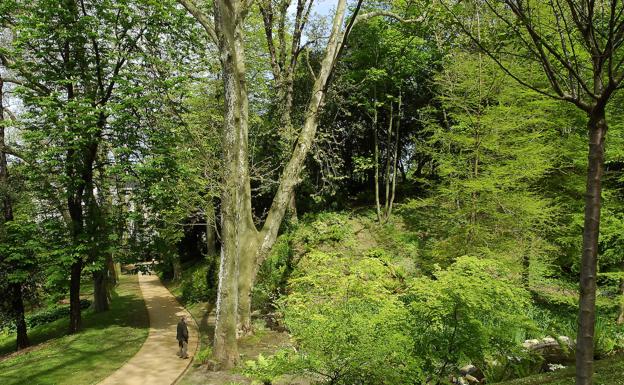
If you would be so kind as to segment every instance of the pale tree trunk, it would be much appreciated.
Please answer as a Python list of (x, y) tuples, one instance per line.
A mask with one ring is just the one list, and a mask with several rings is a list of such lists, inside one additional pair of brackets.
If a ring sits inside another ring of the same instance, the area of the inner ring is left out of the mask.
[(288, 210), (287, 209), (289, 216), (290, 223), (297, 224), (298, 222), (298, 214), (296, 204), (296, 193), (293, 189), (293, 192), (289, 201)]
[(396, 121), (396, 129), (395, 134), (394, 149), (392, 171), (392, 179), (390, 200), (388, 206), (386, 217), (386, 221), (388, 221), (392, 213), (396, 192), (396, 184), (398, 165), (398, 158), (400, 154), (399, 149), (400, 127), (401, 120), (402, 114), (402, 96), (399, 92), (398, 109), (398, 115)]
[(596, 290), (597, 259), (601, 202), (601, 180), (603, 172), (604, 158), (604, 141), (607, 129), (604, 107), (599, 107), (594, 109), (590, 115), (588, 124), (589, 134), (588, 168), (585, 201), (585, 216), (583, 236), (583, 250), (581, 262), (579, 311), (579, 321), (577, 338), (576, 365), (577, 385), (591, 385), (593, 373)]
[(380, 199), (379, 178), (379, 142), (377, 130), (378, 113), (376, 103), (376, 97), (374, 101), (375, 104), (373, 114), (373, 128), (374, 150), (374, 172), (375, 194), (376, 210), (378, 223), (382, 224), (382, 219)]
[(246, 304), (251, 292), (247, 281), (254, 264), (249, 255), (257, 232), (254, 225), (252, 216), (247, 147), (248, 133), (248, 104), (245, 74), (243, 26), (247, 5), (245, 1), (235, 1), (217, 0), (214, 4), (216, 37), (219, 46), (224, 85), (225, 115), (222, 139), (224, 162), (224, 175), (221, 201), (222, 205), (222, 242), (215, 330), (214, 355), (223, 368), (230, 368), (238, 361), (237, 336), (237, 328), (239, 324), (239, 299)]
[[(256, 251), (241, 255), (241, 278), (248, 281), (239, 286), (239, 296), (243, 300), (239, 307), (242, 330), (251, 330), (251, 309), (250, 305), (251, 291), (259, 268), (268, 254), (276, 239), (280, 225), (283, 219), (294, 189), (299, 182), (302, 168), (315, 136), (318, 125), (318, 118), (326, 92), (326, 88), (345, 35), (341, 31), (346, 9), (346, 0), (340, 0), (337, 5), (333, 21), (332, 30), (324, 58), (319, 72), (314, 83), (310, 100), (306, 110), (306, 118), (290, 159), (283, 170), (278, 188), (262, 230), (257, 233), (247, 235), (257, 239), (247, 242), (255, 245)], [(249, 268), (242, 265), (249, 263)]]
[(386, 162), (384, 176), (385, 192), (385, 196), (383, 214), (383, 223), (386, 223), (388, 219), (388, 211), (390, 194), (390, 190), (391, 180), (390, 182), (391, 162), (392, 157), (391, 154), (391, 143), (392, 133), (394, 126), (393, 124), (394, 120), (394, 106), (392, 102), (390, 102), (390, 113), (388, 126), (386, 138)]
[(111, 288), (117, 285), (119, 281), (119, 278), (118, 273), (116, 269), (116, 265), (113, 258), (112, 254), (108, 254), (106, 258), (107, 272), (107, 279), (110, 286), (109, 287), (109, 294), (111, 289)]

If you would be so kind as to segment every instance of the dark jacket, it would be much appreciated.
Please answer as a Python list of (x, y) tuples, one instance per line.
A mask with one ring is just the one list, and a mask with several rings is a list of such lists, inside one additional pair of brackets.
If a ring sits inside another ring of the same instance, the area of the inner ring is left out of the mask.
[(187, 326), (185, 322), (181, 320), (180, 320), (178, 324), (177, 325), (177, 337), (176, 337), (178, 341), (183, 341), (183, 340), (188, 342), (188, 337), (189, 335)]

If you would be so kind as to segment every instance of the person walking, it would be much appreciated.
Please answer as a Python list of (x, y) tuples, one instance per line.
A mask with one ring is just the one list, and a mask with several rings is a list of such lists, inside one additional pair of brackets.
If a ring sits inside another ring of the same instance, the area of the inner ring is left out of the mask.
[(177, 338), (179, 345), (180, 350), (177, 354), (180, 358), (187, 359), (188, 357), (187, 351), (189, 334), (188, 329), (186, 322), (185, 316), (182, 316), (179, 321), (177, 325)]

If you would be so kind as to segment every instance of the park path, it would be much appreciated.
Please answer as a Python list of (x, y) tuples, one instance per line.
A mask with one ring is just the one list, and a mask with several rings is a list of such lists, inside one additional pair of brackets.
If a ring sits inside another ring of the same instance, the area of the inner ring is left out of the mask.
[(139, 282), (142, 293), (149, 315), (150, 327), (148, 336), (140, 350), (118, 370), (97, 385), (170, 385), (176, 382), (189, 366), (191, 359), (180, 359), (176, 354), (178, 347), (176, 339), (176, 327), (181, 315), (186, 315), (189, 332), (188, 354), (191, 358), (195, 355), (198, 345), (198, 331), (196, 323), (190, 315), (164, 286), (156, 275), (146, 275), (139, 273)]

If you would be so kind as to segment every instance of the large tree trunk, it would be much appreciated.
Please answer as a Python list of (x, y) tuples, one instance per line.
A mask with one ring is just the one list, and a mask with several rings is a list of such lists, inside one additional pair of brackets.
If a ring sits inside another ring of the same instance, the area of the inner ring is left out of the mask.
[(222, 368), (230, 368), (238, 361), (237, 336), (237, 329), (239, 317), (239, 286), (244, 284), (240, 278), (241, 274), (245, 276), (251, 265), (249, 258), (244, 258), (241, 253), (250, 252), (247, 242), (248, 236), (255, 232), (251, 209), (251, 195), (247, 149), (248, 131), (248, 105), (245, 73), (243, 27), (244, 19), (247, 9), (243, 9), (243, 2), (235, 1), (218, 0), (214, 2), (215, 27), (220, 53), (224, 85), (225, 115), (222, 139), (224, 162), (224, 175), (221, 201), (222, 205), (222, 241), (214, 348), (215, 359), (220, 363)]
[(93, 272), (94, 288), (94, 297), (93, 308), (96, 313), (103, 312), (109, 310), (109, 299), (108, 286), (106, 274), (107, 272), (106, 268), (104, 269)]
[(80, 283), (83, 265), (82, 259), (79, 259), (71, 264), (70, 283), (70, 312), (69, 333), (72, 334), (78, 332), (81, 328), (81, 319), (80, 296)]
[(601, 202), (601, 178), (603, 173), (604, 157), (604, 141), (607, 130), (607, 126), (604, 108), (599, 107), (591, 112), (588, 123), (589, 140), (588, 169), (585, 202), (585, 216), (583, 236), (583, 250), (581, 262), (579, 312), (576, 357), (576, 385), (591, 385), (593, 373), (595, 317), (596, 289), (597, 259)]
[(238, 290), (239, 294), (238, 311), (239, 318), (238, 321), (238, 336), (244, 336), (252, 333), (251, 305), (252, 301), (252, 291), (257, 271), (257, 267), (256, 262), (258, 254), (258, 236), (255, 230), (250, 231), (239, 240), (241, 247), (239, 253), (240, 262), (239, 271), (239, 281)]
[(12, 284), (12, 300), (11, 300), (13, 316), (16, 326), (17, 335), (16, 340), (17, 350), (21, 350), (31, 345), (30, 344), (27, 333), (27, 327), (25, 319), (25, 311), (24, 306), (22, 286), (18, 284)]

